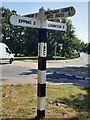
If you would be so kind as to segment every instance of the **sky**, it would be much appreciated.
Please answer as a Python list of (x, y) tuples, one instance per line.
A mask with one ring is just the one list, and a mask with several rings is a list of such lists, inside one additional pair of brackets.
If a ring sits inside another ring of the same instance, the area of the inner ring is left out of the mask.
[[(2, 6), (6, 8), (9, 8), (11, 10), (16, 10), (19, 15), (23, 15), (33, 13), (38, 12), (41, 7), (49, 8), (53, 10), (53, 9), (57, 9), (73, 6), (75, 8), (76, 12), (74, 16), (70, 17), (67, 18), (71, 20), (73, 25), (74, 25), (76, 33), (75, 31), (75, 33), (78, 38), (82, 41), (86, 43), (88, 43), (88, 1), (86, 0), (86, 3), (85, 1), (75, 2), (77, 1), (71, 2), (72, 1), (68, 2), (61, 2), (60, 0), (60, 2), (56, 0), (58, 2), (54, 2), (55, 0), (52, 2), (39, 2), (41, 1), (37, 2), (31, 2), (26, 0), (23, 2), (22, 0), (20, 3), (20, 0), (17, 1), (19, 2), (16, 2), (13, 0), (13, 2), (9, 1), (11, 0), (8, 0), (8, 3), (7, 0), (4, 0), (1, 5)], [(45, 0), (41, 0), (43, 1)]]

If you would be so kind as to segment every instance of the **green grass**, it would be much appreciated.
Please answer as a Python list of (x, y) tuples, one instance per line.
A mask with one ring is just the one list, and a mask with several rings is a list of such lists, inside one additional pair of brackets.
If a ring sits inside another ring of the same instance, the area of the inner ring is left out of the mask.
[[(20, 56), (16, 57), (13, 59), (18, 60), (37, 60), (38, 58), (38, 56), (27, 56), (23, 57), (25, 56), (18, 57)], [(57, 56), (53, 56), (52, 60), (68, 60), (69, 58)], [(48, 57), (47, 58), (48, 60)]]
[(69, 59), (69, 58), (58, 56), (53, 56), (53, 59), (61, 60), (65, 60)]
[[(54, 86), (47, 85), (46, 92), (46, 118), (71, 118), (76, 117), (87, 118), (88, 116), (88, 96), (87, 89), (84, 89), (80, 87), (72, 86), (58, 85), (57, 87), (56, 85)], [(37, 85), (29, 85), (31, 84), (26, 85), (22, 85), (18, 84), (19, 85), (3, 85), (2, 88), (2, 114), (3, 118), (32, 118), (36, 116), (37, 106)]]
[(13, 59), (18, 60), (35, 60), (39, 58), (36, 56), (27, 56), (25, 57), (16, 57)]

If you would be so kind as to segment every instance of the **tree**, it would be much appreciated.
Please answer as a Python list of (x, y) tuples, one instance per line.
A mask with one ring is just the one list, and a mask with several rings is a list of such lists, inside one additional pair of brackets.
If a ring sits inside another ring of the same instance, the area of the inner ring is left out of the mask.
[[(63, 44), (62, 56), (71, 57), (72, 53), (74, 50), (74, 48), (72, 46), (73, 42), (72, 44), (74, 37), (75, 39), (75, 33), (74, 28), (70, 20), (69, 20), (65, 18), (61, 19), (54, 20), (54, 21), (66, 23), (67, 27), (67, 31), (66, 32), (60, 31), (52, 31), (50, 30), (48, 34), (48, 39), (49, 45), (48, 45), (50, 49), (50, 54), (52, 50), (53, 51), (52, 55), (53, 53), (54, 55), (54, 45), (56, 41), (59, 45), (59, 43)], [(59, 53), (60, 51), (58, 46), (57, 52)]]
[(37, 53), (38, 49), (37, 50), (38, 43), (37, 45), (38, 39), (38, 33), (37, 29), (30, 28), (26, 28), (24, 32), (25, 32), (24, 36), (23, 37), (24, 40), (22, 41), (26, 42), (24, 44), (24, 50), (25, 48), (24, 53), (27, 57), (28, 56), (31, 55), (29, 56), (33, 55), (36, 56), (38, 52)]
[(9, 20), (11, 15), (16, 14), (14, 15), (18, 15), (15, 13), (17, 12), (13, 10), (11, 11), (8, 9), (6, 9), (2, 7), (2, 36), (3, 34), (2, 42), (6, 43), (12, 51), (12, 52), (16, 54), (16, 55), (20, 52), (22, 44), (21, 39), (21, 34), (23, 30), (23, 28), (21, 27), (14, 26), (10, 24), (10, 20)]
[(88, 44), (85, 44), (85, 53), (86, 51), (89, 55), (90, 53), (90, 43), (86, 43)]
[[(2, 7), (2, 17), (0, 18), (2, 21), (2, 34), (1, 39), (2, 37), (2, 42), (6, 43), (9, 47), (13, 53), (15, 53), (16, 57), (19, 53), (19, 55), (25, 55), (29, 56), (33, 55), (37, 55), (37, 51), (38, 34), (38, 30), (36, 29), (23, 27), (15, 26), (11, 25), (9, 21), (11, 15), (17, 15), (17, 12), (15, 10), (9, 11), (11, 10)], [(61, 22), (66, 24), (67, 26), (67, 30), (65, 32), (61, 31), (52, 30), (48, 30), (47, 34), (48, 50), (48, 56), (54, 57), (52, 56), (55, 55), (55, 42), (57, 42), (57, 55), (60, 55), (60, 49), (59, 44), (62, 44), (63, 46), (63, 48), (61, 52), (61, 55), (65, 57), (73, 57), (74, 52), (75, 48), (76, 50), (80, 50), (84, 51), (85, 47), (85, 46), (84, 42), (81, 42), (81, 40), (79, 40), (75, 34), (75, 29), (72, 23), (72, 21), (66, 18), (63, 18), (59, 19), (49, 19), (52, 21)], [(1, 23), (0, 25), (1, 27)]]
[(16, 57), (18, 55), (16, 54), (31, 55), (37, 55), (37, 48), (36, 50), (37, 46), (36, 48), (37, 44), (37, 30), (35, 29), (23, 27), (15, 26), (11, 25), (9, 21), (11, 15), (17, 15), (17, 12), (13, 10), (11, 11), (8, 9), (2, 7), (2, 33), (3, 37), (2, 42), (6, 43), (14, 54), (15, 54)]

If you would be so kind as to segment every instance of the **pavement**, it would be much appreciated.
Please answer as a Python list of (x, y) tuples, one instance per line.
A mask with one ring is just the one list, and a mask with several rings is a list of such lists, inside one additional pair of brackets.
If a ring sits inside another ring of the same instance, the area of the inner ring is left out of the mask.
[[(80, 58), (79, 58), (72, 60), (65, 60), (47, 61), (47, 68), (46, 79), (46, 83), (52, 85), (62, 85), (60, 84), (69, 85), (73, 85), (85, 87), (89, 87), (89, 83), (90, 79), (88, 72), (88, 55), (83, 53), (82, 53)], [(1, 84), (37, 84), (37, 82), (38, 74), (37, 76), (38, 71), (38, 63), (36, 62), (26, 60), (24, 61), (14, 61), (13, 64), (4, 64), (0, 65), (0, 70), (1, 76), (0, 80)]]

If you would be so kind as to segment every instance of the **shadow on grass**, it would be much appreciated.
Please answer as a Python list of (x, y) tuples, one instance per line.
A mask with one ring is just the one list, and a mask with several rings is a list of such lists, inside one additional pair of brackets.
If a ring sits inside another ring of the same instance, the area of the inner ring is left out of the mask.
[(72, 95), (72, 94), (68, 97), (70, 98), (60, 98), (56, 100), (57, 102), (57, 103), (66, 105), (70, 108), (71, 108), (77, 112), (77, 113), (76, 117), (79, 118), (90, 118), (90, 113), (89, 115), (90, 111), (89, 99), (90, 100), (88, 97), (88, 93), (87, 95), (82, 94)]

